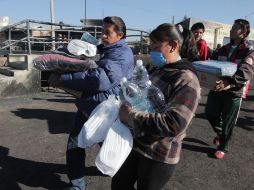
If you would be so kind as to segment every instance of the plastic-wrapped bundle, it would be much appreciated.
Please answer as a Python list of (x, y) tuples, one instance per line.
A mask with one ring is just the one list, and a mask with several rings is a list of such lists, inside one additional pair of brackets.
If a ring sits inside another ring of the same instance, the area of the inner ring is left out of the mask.
[(141, 60), (137, 60), (136, 63), (136, 65), (133, 72), (132, 80), (131, 82), (137, 85), (138, 85), (141, 90), (144, 88), (146, 88), (146, 82), (149, 81), (149, 77), (148, 72), (144, 66), (143, 65), (143, 61)]
[(207, 60), (209, 61), (197, 61), (193, 62), (193, 65), (197, 71), (205, 72), (211, 74), (222, 76), (231, 76), (235, 73), (237, 69), (237, 65), (236, 64), (231, 62), (221, 61)]
[(109, 129), (117, 118), (118, 116), (119, 109), (120, 105), (120, 101), (117, 100), (114, 95), (110, 95), (109, 98), (101, 103), (94, 109), (89, 118), (85, 123), (78, 136), (78, 146), (82, 148), (86, 148), (91, 146), (96, 143), (102, 142), (104, 139)]
[(194, 66), (197, 72), (198, 78), (199, 76), (200, 85), (203, 87), (213, 90), (216, 84), (216, 81), (220, 80), (222, 76), (225, 77), (229, 77), (233, 76), (237, 69), (237, 65), (236, 64), (231, 62), (221, 61), (207, 60), (209, 61), (197, 61), (193, 62), (193, 66)]
[(67, 47), (68, 50), (71, 54), (79, 56), (81, 55), (85, 55), (87, 57), (93, 57), (95, 56), (97, 51), (97, 47), (95, 45), (85, 41), (74, 39), (75, 40), (71, 40)]
[(99, 153), (98, 154), (96, 158), (95, 163), (97, 167), (102, 173), (110, 176), (113, 177), (120, 168), (128, 156), (132, 149), (133, 145), (133, 138), (131, 134), (130, 129), (125, 126), (118, 118), (112, 125), (109, 129), (109, 130), (104, 141)]
[(92, 44), (95, 45), (99, 44), (98, 43), (98, 40), (93, 36), (89, 33), (88, 32), (84, 32), (81, 38), (81, 40)]
[(147, 99), (149, 108), (148, 111), (150, 113), (154, 113), (156, 112), (163, 113), (167, 110), (167, 106), (163, 92), (157, 87), (152, 84), (150, 80), (146, 83), (148, 83), (147, 88), (147, 89), (143, 91), (147, 93), (144, 95)]
[(92, 68), (96, 68), (98, 67), (95, 61), (91, 59), (88, 58), (88, 59), (83, 60), (72, 58), (65, 56), (57, 54), (45, 54), (43, 55), (38, 57), (33, 60), (33, 66), (39, 70), (44, 71), (54, 71), (62, 73), (63, 72), (69, 72), (82, 71), (87, 70)]
[(122, 99), (123, 98), (130, 103), (133, 109), (133, 110), (138, 111), (147, 111), (148, 107), (146, 98), (144, 98), (141, 90), (138, 85), (135, 84), (129, 81), (124, 77), (121, 81), (121, 87), (123, 95)]

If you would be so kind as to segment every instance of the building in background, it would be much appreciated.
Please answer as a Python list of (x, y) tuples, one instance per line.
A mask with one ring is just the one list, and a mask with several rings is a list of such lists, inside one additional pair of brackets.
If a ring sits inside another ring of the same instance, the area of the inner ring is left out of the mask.
[[(198, 22), (202, 22), (204, 24), (205, 28), (205, 32), (203, 36), (203, 38), (206, 42), (210, 49), (215, 49), (218, 43), (223, 45), (229, 43), (230, 40), (229, 35), (230, 37), (230, 32), (232, 25), (221, 23), (194, 18), (190, 17), (191, 18), (188, 18), (177, 24), (181, 24), (184, 28), (190, 29), (192, 25)], [(254, 43), (254, 29), (251, 29), (251, 31), (248, 38), (253, 45)]]
[(103, 23), (102, 19), (80, 19), (81, 24), (84, 28), (84, 30), (90, 33), (96, 37), (97, 39), (101, 34), (101, 28), (103, 24)]

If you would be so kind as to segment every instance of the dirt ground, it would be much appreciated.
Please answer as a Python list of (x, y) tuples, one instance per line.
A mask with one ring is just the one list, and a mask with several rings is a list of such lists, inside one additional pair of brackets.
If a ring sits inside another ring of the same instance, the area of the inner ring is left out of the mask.
[[(27, 97), (20, 97), (0, 99), (0, 190), (38, 190), (51, 189), (49, 190), (61, 189), (67, 185), (68, 179), (66, 175), (65, 158), (66, 143), (68, 136), (68, 128), (72, 125), (74, 116), (76, 109), (74, 103), (75, 101), (72, 96), (61, 91), (51, 89), (51, 91), (42, 93)], [(243, 103), (239, 118), (230, 145), (230, 151), (223, 160), (214, 159), (210, 155), (214, 150), (215, 146), (211, 143), (215, 135), (205, 117), (204, 112), (204, 108), (207, 96), (207, 90), (203, 89), (202, 98), (197, 111), (196, 116), (188, 130), (187, 136), (184, 140), (183, 149), (180, 161), (172, 178), (165, 187), (165, 190), (254, 190), (254, 88), (252, 84), (249, 96)], [(95, 146), (87, 151), (87, 164), (84, 170), (88, 190), (106, 190), (110, 189), (110, 177), (102, 176), (96, 169), (94, 162), (99, 146)]]

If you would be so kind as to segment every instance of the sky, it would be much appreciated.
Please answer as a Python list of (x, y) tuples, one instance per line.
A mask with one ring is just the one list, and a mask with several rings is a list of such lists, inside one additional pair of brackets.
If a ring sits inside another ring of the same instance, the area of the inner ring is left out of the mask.
[[(127, 28), (130, 28), (144, 30), (149, 32), (162, 23), (172, 23), (173, 16), (175, 23), (182, 21), (185, 15), (188, 17), (193, 17), (228, 24), (232, 24), (235, 19), (242, 18), (247, 18), (251, 24), (251, 28), (254, 28), (254, 0), (175, 0), (54, 0), (55, 12), (55, 23), (62, 21), (66, 24), (77, 25), (81, 25), (80, 20), (82, 18), (92, 19), (100, 19), (106, 16), (120, 16), (125, 21)], [(26, 19), (31, 19), (41, 21), (50, 21), (50, 0), (0, 0), (0, 16), (9, 16), (11, 24)]]

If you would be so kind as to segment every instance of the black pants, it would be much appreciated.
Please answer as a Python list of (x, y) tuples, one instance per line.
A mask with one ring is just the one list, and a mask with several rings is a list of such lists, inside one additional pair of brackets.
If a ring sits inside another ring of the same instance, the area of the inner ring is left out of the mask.
[(75, 120), (75, 124), (70, 128), (70, 132), (68, 141), (67, 146), (66, 157), (68, 173), (68, 176), (70, 180), (74, 180), (80, 178), (84, 177), (85, 159), (86, 154), (85, 153), (85, 149), (79, 148), (78, 145), (78, 135), (80, 132), (83, 126), (83, 125), (87, 119), (88, 118), (84, 117), (82, 113), (78, 111), (76, 114)]
[[(69, 137), (67, 145), (66, 158), (67, 170), (67, 174), (69, 179), (74, 186), (79, 186), (80, 184), (80, 180), (83, 179), (85, 172), (85, 164), (86, 154), (85, 149), (81, 148), (78, 147), (78, 136), (85, 122), (87, 121), (87, 117), (85, 117), (82, 113), (78, 111), (76, 114), (75, 118), (75, 122), (74, 124), (70, 129), (69, 133)], [(100, 147), (101, 145), (102, 147), (102, 143), (98, 143)], [(81, 189), (83, 188), (82, 186)]]
[(161, 190), (169, 180), (173, 173), (176, 164), (168, 164), (152, 160), (145, 157), (133, 150), (130, 154), (125, 162), (120, 169), (115, 175), (112, 179), (111, 190), (135, 190), (134, 185), (137, 181), (137, 190)]
[(238, 97), (236, 97), (232, 94), (225, 91), (222, 92), (210, 91), (208, 97), (206, 108), (206, 110), (205, 110), (207, 118), (217, 135), (220, 139), (220, 145), (217, 150), (228, 151), (228, 143), (231, 137), (233, 130), (234, 127), (236, 123), (241, 104), (242, 98)]

